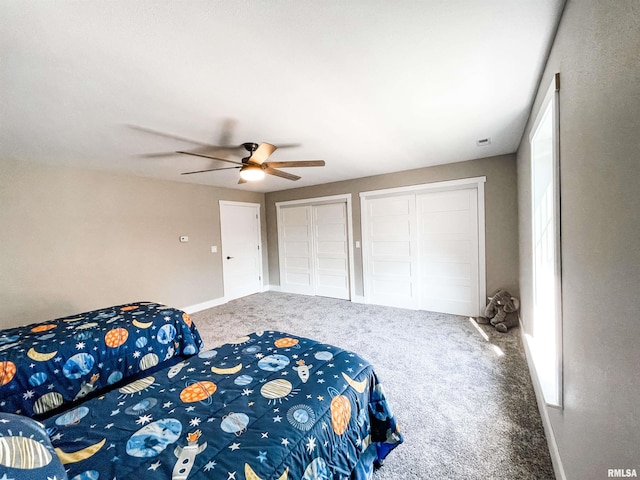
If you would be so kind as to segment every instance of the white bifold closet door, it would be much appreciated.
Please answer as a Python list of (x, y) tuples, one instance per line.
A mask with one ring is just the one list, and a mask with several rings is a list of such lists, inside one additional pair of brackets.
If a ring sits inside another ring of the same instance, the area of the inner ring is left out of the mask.
[(478, 315), (479, 301), (479, 241), (477, 188), (465, 188), (454, 190), (402, 194), (364, 199), (363, 220), (364, 229), (365, 299), (367, 303), (472, 316)]
[(281, 290), (286, 292), (349, 299), (348, 236), (346, 202), (326, 204), (284, 207), (280, 209), (279, 226), (280, 264)]

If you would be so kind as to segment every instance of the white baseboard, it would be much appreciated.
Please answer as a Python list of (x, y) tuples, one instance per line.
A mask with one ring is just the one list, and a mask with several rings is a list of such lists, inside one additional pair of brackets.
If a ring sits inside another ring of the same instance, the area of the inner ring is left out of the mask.
[[(200, 303), (180, 308), (180, 309), (189, 314), (197, 312), (225, 304), (227, 301), (225, 297), (221, 297), (219, 298)], [(280, 285), (268, 285), (264, 286), (262, 291), (273, 291), (280, 292), (281, 290)], [(364, 304), (365, 302), (364, 296), (355, 296), (350, 300), (354, 303), (360, 303)]]
[[(263, 287), (263, 291), (270, 291), (281, 292), (282, 290), (280, 285), (267, 285)], [(354, 295), (351, 299), (350, 301), (354, 303), (365, 304), (365, 298), (364, 296), (360, 296)], [(309, 295), (314, 296), (311, 294), (303, 294), (305, 295)], [(287, 293), (292, 293), (290, 292), (284, 292)]]
[(227, 302), (224, 297), (220, 297), (220, 298), (185, 307), (180, 309), (189, 314), (190, 314), (225, 304)]
[[(359, 296), (355, 295), (349, 300), (353, 303), (365, 304), (365, 297), (363, 296)], [(280, 285), (267, 285), (269, 286), (265, 286), (263, 291), (272, 291), (281, 292), (282, 290)], [(304, 295), (308, 295), (313, 296), (313, 294), (302, 294)], [(287, 292), (290, 293), (292, 292)]]
[(520, 328), (521, 340), (525, 350), (525, 355), (529, 369), (530, 375), (534, 389), (536, 398), (548, 445), (556, 479), (561, 480), (567, 480), (558, 447), (553, 430), (546, 405), (532, 358), (532, 352), (530, 351), (521, 319), (520, 320)]

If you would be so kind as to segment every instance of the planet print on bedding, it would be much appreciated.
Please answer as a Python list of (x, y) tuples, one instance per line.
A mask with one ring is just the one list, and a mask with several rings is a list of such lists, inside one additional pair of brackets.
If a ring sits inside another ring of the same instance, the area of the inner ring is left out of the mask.
[(182, 432), (182, 424), (177, 420), (169, 418), (165, 418), (149, 424), (143, 427), (131, 436), (126, 445), (126, 453), (134, 457), (154, 457), (160, 454), (169, 445), (177, 441)]

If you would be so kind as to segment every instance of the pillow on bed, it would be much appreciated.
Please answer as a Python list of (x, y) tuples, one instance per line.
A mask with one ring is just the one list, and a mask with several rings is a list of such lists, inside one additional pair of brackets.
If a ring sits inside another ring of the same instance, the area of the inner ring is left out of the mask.
[(0, 472), (6, 473), (2, 478), (21, 480), (45, 479), (50, 480), (67, 480), (67, 475), (51, 444), (49, 437), (43, 425), (36, 421), (24, 416), (5, 413), (0, 413)]

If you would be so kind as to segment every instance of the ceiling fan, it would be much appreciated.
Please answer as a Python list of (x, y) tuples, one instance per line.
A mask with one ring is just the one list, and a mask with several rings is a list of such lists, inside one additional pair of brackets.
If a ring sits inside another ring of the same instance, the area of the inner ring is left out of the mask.
[(195, 171), (183, 172), (182, 175), (187, 175), (221, 170), (236, 169), (240, 169), (240, 177), (239, 184), (262, 179), (267, 174), (295, 181), (302, 177), (279, 170), (277, 168), (309, 167), (325, 166), (325, 160), (276, 161), (267, 162), (267, 160), (278, 147), (268, 143), (257, 144), (249, 142), (239, 145), (247, 151), (249, 155), (243, 158), (241, 162), (213, 156), (207, 154), (200, 151), (176, 151), (175, 153), (207, 158), (224, 162), (235, 164), (236, 166), (230, 167), (214, 168)]
[[(282, 168), (324, 166), (325, 162), (321, 160), (313, 160), (270, 162), (265, 162), (277, 148), (287, 148), (298, 147), (300, 144), (281, 144), (277, 147), (271, 144), (265, 143), (260, 144), (249, 142), (238, 145), (233, 145), (229, 143), (235, 123), (234, 119), (226, 119), (223, 123), (220, 145), (215, 145), (135, 125), (126, 125), (131, 129), (180, 141), (197, 145), (195, 149), (145, 154), (141, 156), (148, 158), (155, 158), (172, 156), (176, 153), (207, 158), (237, 165), (232, 167), (214, 168), (188, 172), (183, 172), (182, 175), (187, 175), (212, 171), (234, 169), (240, 169), (240, 184), (250, 181), (262, 179), (267, 174), (277, 176), (294, 181), (302, 178), (277, 169)], [(248, 155), (241, 162), (213, 156), (213, 152), (219, 155), (237, 155), (238, 151), (247, 151)]]

